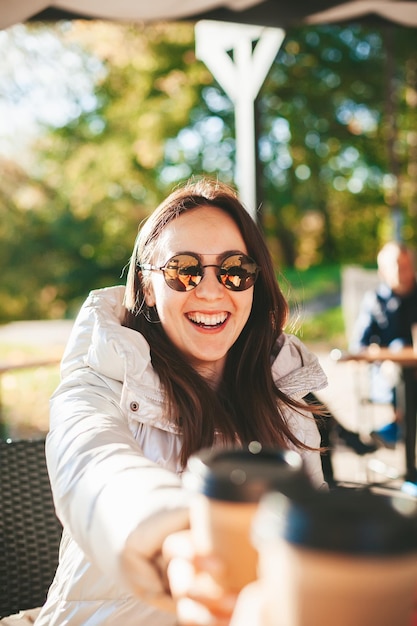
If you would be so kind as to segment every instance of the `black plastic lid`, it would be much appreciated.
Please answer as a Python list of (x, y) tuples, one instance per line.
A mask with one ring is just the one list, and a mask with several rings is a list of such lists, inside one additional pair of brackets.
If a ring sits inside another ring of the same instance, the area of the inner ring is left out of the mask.
[(308, 497), (292, 500), (283, 497), (280, 493), (267, 495), (262, 502), (262, 506), (255, 525), (254, 536), (261, 540), (281, 536), (290, 543), (309, 548), (342, 553), (380, 556), (407, 553), (417, 551), (417, 501), (399, 493), (392, 496), (376, 494), (369, 491), (335, 490), (336, 491), (310, 493)]
[(245, 449), (204, 449), (190, 457), (184, 477), (184, 485), (188, 488), (218, 500), (238, 502), (258, 502), (261, 496), (267, 492), (273, 490), (292, 496), (312, 490), (312, 486), (304, 470), (301, 457), (297, 452), (279, 449), (264, 449), (258, 445)]

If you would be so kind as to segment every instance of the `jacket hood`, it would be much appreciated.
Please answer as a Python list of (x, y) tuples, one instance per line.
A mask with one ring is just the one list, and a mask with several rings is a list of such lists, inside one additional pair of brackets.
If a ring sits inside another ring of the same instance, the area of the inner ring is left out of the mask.
[(322, 368), (316, 355), (309, 350), (298, 338), (293, 335), (282, 333), (278, 339), (276, 344), (274, 353), (276, 354), (272, 364), (272, 371), (273, 379), (278, 388), (290, 397), (297, 399), (301, 398), (310, 392), (321, 390), (327, 386), (327, 378)]

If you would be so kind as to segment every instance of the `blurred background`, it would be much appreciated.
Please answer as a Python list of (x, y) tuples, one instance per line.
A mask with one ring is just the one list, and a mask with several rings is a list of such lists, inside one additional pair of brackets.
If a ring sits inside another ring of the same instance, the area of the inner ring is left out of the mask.
[[(57, 364), (77, 309), (91, 289), (123, 282), (138, 225), (175, 186), (194, 175), (207, 174), (233, 185), (236, 154), (234, 105), (196, 53), (193, 22), (159, 22), (148, 25), (89, 20), (18, 24), (0, 32), (0, 361), (6, 368), (0, 377), (1, 419), (4, 431), (26, 435), (47, 430), (48, 400), (60, 377)], [(257, 219), (266, 236), (283, 290), (291, 302), (293, 314), (288, 328), (321, 353), (347, 346), (346, 322), (341, 304), (343, 269), (350, 266), (374, 270), (377, 251), (386, 240), (398, 236), (414, 249), (417, 243), (417, 52), (414, 27), (365, 23), (290, 27), (255, 102), (257, 153)], [(6, 366), (41, 359), (51, 362), (42, 367), (13, 370)]]

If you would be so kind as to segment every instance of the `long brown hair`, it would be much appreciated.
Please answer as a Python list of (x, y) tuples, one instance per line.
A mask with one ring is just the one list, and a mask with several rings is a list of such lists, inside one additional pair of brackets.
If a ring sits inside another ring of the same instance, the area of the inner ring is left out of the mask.
[[(170, 416), (181, 428), (183, 439), (181, 461), (184, 466), (190, 454), (205, 446), (212, 446), (217, 435), (225, 442), (245, 444), (255, 440), (264, 445), (278, 445), (286, 447), (289, 440), (297, 446), (307, 448), (289, 430), (281, 408), (285, 405), (298, 409), (303, 405), (287, 397), (272, 381), (271, 362), (274, 346), (288, 319), (288, 305), (276, 279), (271, 257), (262, 234), (231, 188), (217, 181), (202, 179), (188, 184), (169, 195), (150, 216), (139, 231), (131, 258), (127, 280), (125, 302), (126, 311), (124, 325), (142, 333), (150, 345), (152, 364), (160, 379), (165, 392)], [(228, 353), (222, 380), (215, 390), (189, 365), (182, 354), (170, 341), (161, 324), (152, 322), (145, 303), (144, 292), (149, 278), (137, 269), (139, 264), (151, 263), (160, 236), (165, 226), (185, 212), (209, 206), (219, 208), (232, 217), (241, 232), (249, 254), (262, 269), (254, 286), (252, 310), (243, 331)]]

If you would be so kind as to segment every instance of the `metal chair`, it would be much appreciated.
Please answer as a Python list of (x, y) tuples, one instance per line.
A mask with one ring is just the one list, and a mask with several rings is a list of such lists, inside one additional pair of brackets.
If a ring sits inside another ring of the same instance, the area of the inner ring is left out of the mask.
[(0, 441), (0, 618), (40, 606), (44, 603), (58, 563), (58, 556), (62, 527), (55, 514), (45, 456), (45, 440), (36, 440)]

